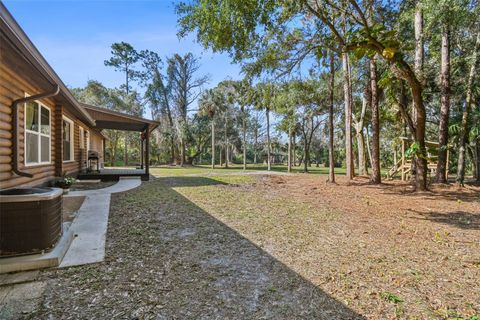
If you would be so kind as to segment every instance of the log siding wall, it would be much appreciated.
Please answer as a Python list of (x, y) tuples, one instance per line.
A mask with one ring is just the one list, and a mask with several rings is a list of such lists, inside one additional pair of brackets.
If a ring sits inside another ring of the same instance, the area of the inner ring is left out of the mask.
[[(33, 178), (16, 176), (12, 171), (12, 157), (13, 153), (12, 146), (12, 118), (12, 110), (11, 105), (14, 100), (25, 97), (25, 94), (36, 94), (41, 92), (39, 88), (18, 76), (15, 72), (7, 67), (3, 60), (1, 60), (0, 67), (0, 146), (3, 147), (0, 159), (0, 187), (3, 189), (18, 186), (38, 185), (44, 183), (55, 176), (54, 163), (30, 166), (26, 167), (24, 163), (24, 142), (25, 138), (24, 121), (24, 106), (19, 106), (19, 132), (20, 136), (19, 169), (26, 172), (33, 174)], [(55, 152), (55, 123), (51, 121), (51, 146), (52, 162)], [(52, 121), (55, 115), (55, 109), (51, 99), (44, 99), (39, 102), (50, 108), (51, 115), (50, 115)]]
[[(35, 86), (34, 82), (22, 77), (9, 66), (5, 54), (1, 54), (0, 61), (0, 189), (22, 186), (32, 186), (45, 184), (64, 173), (73, 174), (86, 167), (86, 150), (80, 149), (80, 135), (79, 125), (90, 132), (90, 142), (93, 150), (97, 150), (102, 156), (101, 145), (93, 142), (103, 138), (98, 132), (81, 121), (68, 111), (67, 106), (62, 106), (52, 98), (40, 100), (41, 103), (50, 108), (51, 126), (51, 163), (39, 165), (25, 166), (24, 161), (24, 143), (25, 139), (24, 120), (24, 106), (19, 106), (20, 143), (19, 150), (19, 170), (33, 174), (33, 178), (16, 176), (12, 171), (12, 110), (11, 105), (14, 100), (25, 97), (25, 94), (34, 95), (45, 91)], [(74, 121), (74, 161), (68, 162), (63, 162), (62, 123), (62, 114)]]

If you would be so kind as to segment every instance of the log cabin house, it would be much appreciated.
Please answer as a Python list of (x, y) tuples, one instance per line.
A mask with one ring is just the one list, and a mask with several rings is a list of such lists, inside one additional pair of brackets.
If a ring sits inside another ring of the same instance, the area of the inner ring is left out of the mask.
[(75, 176), (87, 169), (87, 155), (90, 150), (98, 153), (101, 168), (105, 152), (105, 137), (102, 133), (102, 129), (114, 129), (138, 131), (142, 132), (142, 147), (145, 146), (145, 152), (142, 152), (142, 171), (137, 172), (144, 180), (148, 178), (149, 135), (158, 126), (157, 122), (124, 114), (93, 106), (83, 105), (76, 99), (34, 45), (2, 3), (0, 1), (0, 190), (16, 187), (47, 185), (56, 177), (66, 174)]

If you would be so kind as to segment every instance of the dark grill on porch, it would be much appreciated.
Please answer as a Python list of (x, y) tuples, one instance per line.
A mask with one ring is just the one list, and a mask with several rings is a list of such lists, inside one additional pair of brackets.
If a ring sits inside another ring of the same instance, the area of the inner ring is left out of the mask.
[(89, 172), (93, 172), (95, 169), (98, 173), (100, 169), (99, 160), (99, 156), (98, 152), (93, 150), (89, 150), (87, 160), (88, 158), (88, 170)]
[(89, 150), (88, 153), (88, 160), (97, 160), (99, 159), (99, 155), (97, 151), (91, 150)]

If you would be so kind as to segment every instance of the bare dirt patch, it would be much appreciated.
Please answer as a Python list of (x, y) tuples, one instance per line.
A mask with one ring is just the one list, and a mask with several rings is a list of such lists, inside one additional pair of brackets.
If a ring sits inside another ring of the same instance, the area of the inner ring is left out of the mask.
[(72, 185), (70, 189), (71, 191), (75, 191), (94, 190), (109, 187), (117, 183), (117, 181), (100, 181), (102, 182), (97, 182), (93, 183), (89, 182), (81, 183), (83, 182), (78, 182)]
[(73, 221), (76, 212), (79, 210), (85, 199), (85, 196), (77, 196), (73, 197), (63, 197), (62, 203), (62, 207), (63, 221), (65, 222), (69, 222)]

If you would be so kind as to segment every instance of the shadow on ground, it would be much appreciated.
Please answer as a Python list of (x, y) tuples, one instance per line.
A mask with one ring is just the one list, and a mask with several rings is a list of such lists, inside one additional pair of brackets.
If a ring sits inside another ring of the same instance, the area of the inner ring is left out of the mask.
[(419, 215), (421, 217), (410, 217), (413, 219), (417, 219), (428, 220), (437, 223), (448, 225), (459, 228), (464, 229), (476, 230), (480, 230), (480, 214), (473, 214), (468, 212), (462, 211), (455, 211), (446, 213), (434, 212), (422, 212), (415, 210), (408, 210)]
[(187, 186), (209, 186), (221, 183), (216, 180), (203, 177), (168, 177), (149, 182), (134, 190), (113, 195), (107, 239), (106, 262), (99, 264), (64, 270), (51, 271), (44, 276), (50, 278), (42, 308), (35, 316), (45, 316), (67, 318), (87, 318), (194, 319), (366, 319), (322, 290), (231, 228), (215, 218), (172, 188)]
[(161, 181), (165, 184), (172, 188), (179, 187), (196, 187), (214, 185), (226, 185), (226, 183), (216, 180), (205, 177), (197, 176), (191, 176), (193, 177), (185, 176), (181, 176), (177, 177), (173, 177), (158, 178), (156, 179)]
[(355, 187), (362, 187), (382, 190), (383, 193), (387, 195), (400, 196), (422, 197), (427, 200), (444, 200), (458, 202), (456, 201), (470, 202), (474, 203), (478, 202), (480, 205), (480, 193), (478, 189), (475, 189), (475, 184), (469, 180), (464, 188), (457, 188), (453, 182), (447, 185), (437, 184), (428, 184), (429, 191), (416, 192), (411, 183), (407, 182), (406, 183), (395, 181), (384, 180), (381, 184), (372, 184), (368, 177), (355, 177), (355, 179), (347, 183), (348, 186)]

